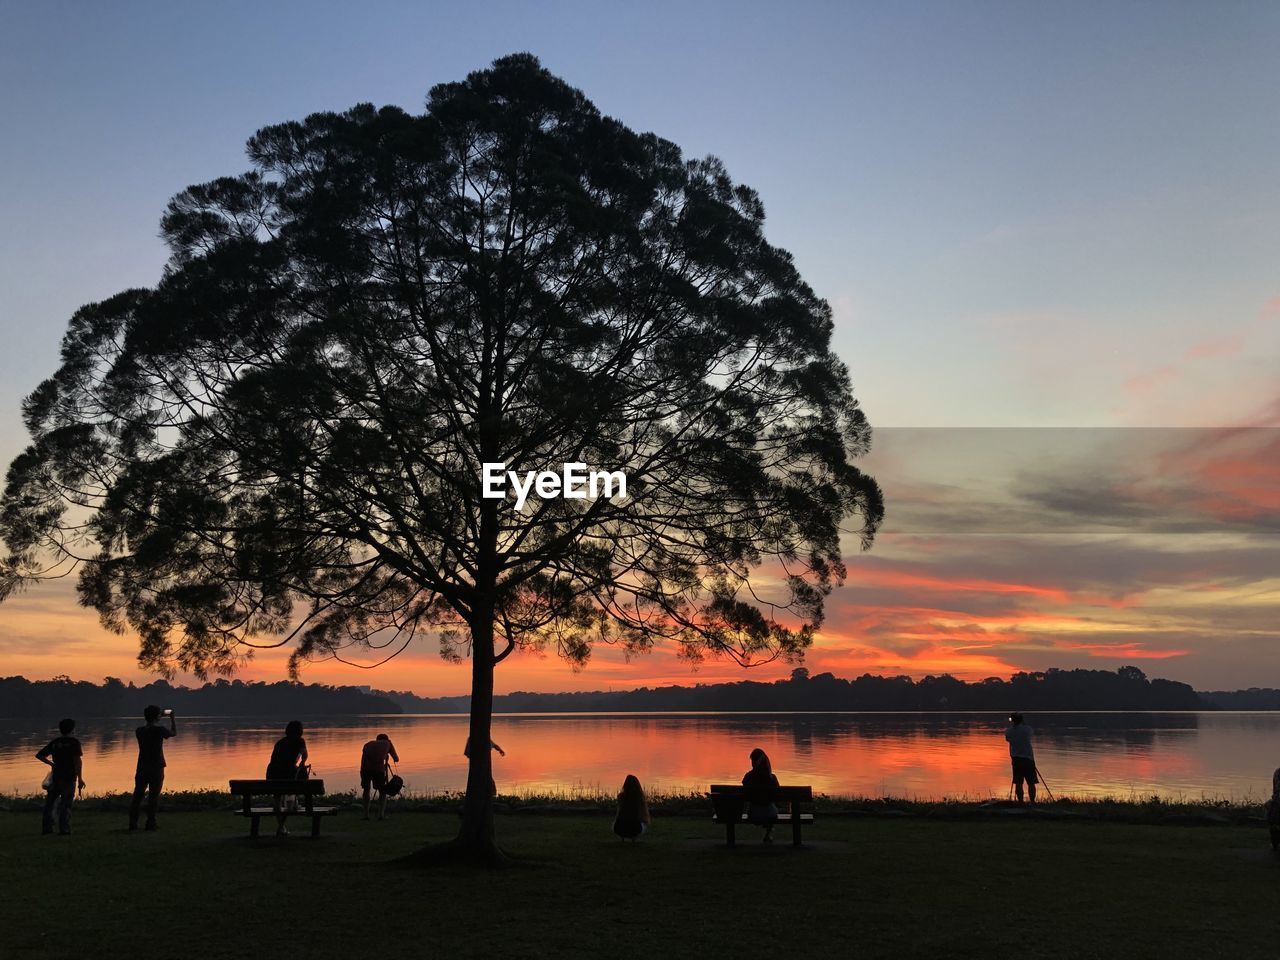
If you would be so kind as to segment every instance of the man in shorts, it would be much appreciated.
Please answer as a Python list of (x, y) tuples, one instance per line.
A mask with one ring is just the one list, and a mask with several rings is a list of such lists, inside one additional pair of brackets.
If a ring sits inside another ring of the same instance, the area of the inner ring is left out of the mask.
[(60, 735), (37, 753), (36, 758), (51, 768), (45, 803), (43, 808), (42, 829), (46, 836), (54, 831), (54, 813), (56, 808), (59, 834), (66, 835), (71, 833), (71, 809), (77, 787), (83, 792), (85, 785), (82, 775), (82, 747), (79, 740), (71, 735), (75, 727), (75, 720), (68, 718), (60, 721), (58, 726)]
[(370, 820), (370, 812), (371, 790), (377, 790), (380, 802), (378, 820), (384, 820), (387, 798), (385, 791), (389, 776), (388, 769), (389, 761), (399, 762), (399, 757), (387, 734), (382, 733), (364, 745), (362, 752), (360, 775), (363, 798), (364, 820)]
[(1036, 800), (1036, 787), (1038, 780), (1032, 744), (1032, 728), (1024, 722), (1023, 716), (1019, 713), (1014, 713), (1009, 716), (1010, 725), (1005, 732), (1005, 738), (1009, 745), (1009, 750), (1012, 766), (1012, 776), (1018, 802), (1023, 803), (1023, 783), (1026, 782), (1029, 801), (1033, 805)]

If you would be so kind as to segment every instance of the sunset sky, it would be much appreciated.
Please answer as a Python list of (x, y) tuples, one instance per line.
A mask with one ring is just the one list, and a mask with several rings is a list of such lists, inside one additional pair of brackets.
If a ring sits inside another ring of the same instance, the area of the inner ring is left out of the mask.
[[(826, 625), (806, 664), (813, 672), (950, 673), (969, 679), (1051, 666), (1116, 668), (1126, 663), (1206, 689), (1280, 685), (1280, 92), (1280, 6), (1273, 3), (600, 4), (582, 3), (245, 4), (7, 4), (0, 11), (0, 290), (0, 460), (6, 465), (25, 445), (20, 399), (57, 368), (59, 338), (76, 307), (158, 279), (166, 259), (157, 224), (169, 196), (188, 185), (246, 169), (242, 143), (261, 125), (367, 101), (419, 110), (428, 88), (525, 49), (628, 126), (669, 137), (692, 156), (714, 153), (765, 201), (769, 239), (794, 253), (799, 271), (836, 311), (835, 341), (877, 435), (866, 467), (886, 489), (888, 521), (870, 553), (848, 547), (849, 583), (830, 598)], [(66, 580), (42, 585), (0, 604), (0, 675), (140, 678), (134, 637), (106, 634)], [(785, 675), (790, 665), (750, 671), (710, 662), (694, 673), (666, 650), (629, 662), (606, 648), (577, 674), (555, 659), (516, 655), (499, 669), (498, 691), (617, 688)], [(316, 663), (306, 678), (438, 694), (466, 692), (468, 674), (426, 645), (377, 670)], [(278, 679), (285, 656), (263, 652), (242, 675)]]

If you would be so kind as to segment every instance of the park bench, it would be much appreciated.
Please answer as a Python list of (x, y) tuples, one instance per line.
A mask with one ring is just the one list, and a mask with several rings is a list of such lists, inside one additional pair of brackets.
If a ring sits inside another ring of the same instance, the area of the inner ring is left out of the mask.
[[(250, 837), (258, 837), (261, 817), (302, 816), (310, 817), (312, 822), (311, 837), (316, 838), (320, 833), (320, 821), (322, 817), (336, 815), (338, 807), (332, 806), (315, 806), (314, 799), (324, 794), (324, 782), (317, 779), (263, 779), (259, 780), (230, 780), (230, 791), (232, 797), (243, 797), (242, 809), (235, 811), (235, 815), (251, 818)], [(291, 810), (285, 809), (283, 803), (278, 814), (273, 806), (252, 806), (253, 797), (263, 797), (282, 798), (292, 796), (302, 797), (302, 808)]]
[[(740, 785), (712, 784), (708, 796), (714, 808), (713, 823), (725, 825), (727, 846), (735, 846), (735, 830), (738, 825), (747, 822), (746, 806), (747, 796), (746, 789)], [(778, 825), (791, 823), (793, 846), (801, 846), (803, 824), (813, 824), (815, 815), (811, 812), (801, 812), (800, 804), (812, 805), (812, 787), (807, 786), (780, 786), (774, 792), (774, 804), (787, 807), (786, 812), (779, 811)]]

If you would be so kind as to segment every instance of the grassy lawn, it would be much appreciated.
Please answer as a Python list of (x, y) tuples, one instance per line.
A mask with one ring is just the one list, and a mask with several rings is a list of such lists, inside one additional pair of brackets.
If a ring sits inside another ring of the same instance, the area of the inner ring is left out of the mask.
[(771, 848), (756, 843), (757, 831), (744, 829), (738, 850), (724, 849), (720, 831), (700, 817), (659, 817), (650, 836), (635, 846), (612, 839), (608, 817), (511, 815), (497, 821), (504, 848), (530, 862), (497, 872), (441, 867), (409, 868), (392, 861), (427, 840), (448, 838), (458, 822), (449, 814), (400, 812), (383, 823), (367, 823), (348, 811), (324, 822), (325, 837), (248, 840), (246, 823), (225, 812), (174, 813), (162, 818), (160, 833), (127, 835), (121, 814), (77, 810), (73, 837), (40, 837), (38, 813), (0, 814), (0, 958), (244, 958), (264, 949), (316, 960), (357, 956), (436, 957), (729, 957), (747, 954), (832, 957), (1274, 958), (1277, 954), (1277, 913), (1280, 861), (1272, 858), (1264, 830), (1237, 826), (1179, 827), (1008, 818), (978, 821), (821, 816), (808, 849), (791, 850), (784, 833)]

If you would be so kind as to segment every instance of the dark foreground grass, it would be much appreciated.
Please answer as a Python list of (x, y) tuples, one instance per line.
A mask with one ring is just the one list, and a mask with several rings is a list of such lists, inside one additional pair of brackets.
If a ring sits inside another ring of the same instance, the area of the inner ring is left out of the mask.
[(457, 828), (450, 814), (399, 812), (382, 824), (345, 812), (324, 822), (325, 837), (248, 840), (245, 822), (224, 811), (169, 814), (158, 833), (126, 834), (119, 814), (77, 810), (73, 837), (39, 836), (39, 815), (25, 812), (0, 816), (0, 952), (4, 960), (75, 958), (241, 958), (273, 955), (325, 960), (341, 957), (471, 957), (628, 958), (776, 956), (848, 957), (1275, 958), (1280, 864), (1270, 853), (1265, 830), (1244, 826), (1175, 827), (1010, 816), (982, 820), (821, 818), (806, 849), (759, 845), (757, 830), (743, 830), (746, 843), (731, 851), (705, 817), (662, 817), (642, 843), (630, 845), (611, 838), (607, 815), (502, 816), (497, 823), (503, 846), (527, 862), (498, 872), (452, 867), (408, 867), (395, 860), (426, 841), (447, 839)]

